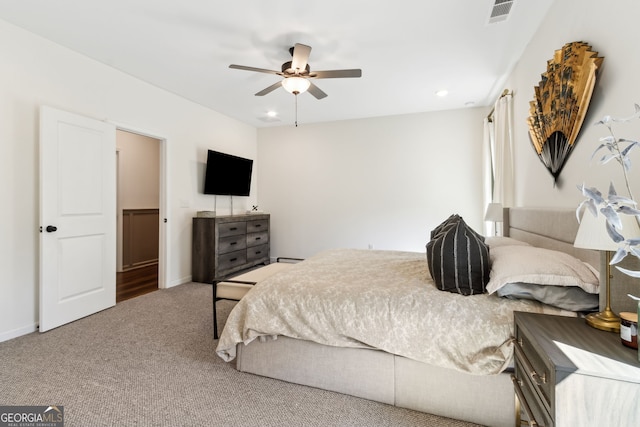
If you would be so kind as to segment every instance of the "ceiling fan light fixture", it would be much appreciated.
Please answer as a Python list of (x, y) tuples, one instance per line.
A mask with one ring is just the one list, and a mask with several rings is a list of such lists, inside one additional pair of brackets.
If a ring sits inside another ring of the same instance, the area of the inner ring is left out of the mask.
[(288, 77), (282, 80), (282, 86), (289, 92), (297, 95), (306, 91), (310, 87), (310, 82), (306, 78), (298, 77)]

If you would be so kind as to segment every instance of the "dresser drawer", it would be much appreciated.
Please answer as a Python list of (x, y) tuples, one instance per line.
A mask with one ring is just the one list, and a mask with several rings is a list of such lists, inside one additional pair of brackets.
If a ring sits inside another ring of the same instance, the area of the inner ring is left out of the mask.
[(516, 394), (520, 400), (521, 407), (529, 424), (542, 427), (554, 427), (553, 419), (535, 390), (534, 383), (533, 385), (528, 374), (523, 368), (522, 360), (516, 356), (514, 386), (516, 389)]
[(552, 392), (554, 381), (552, 377), (553, 369), (545, 363), (545, 358), (536, 351), (535, 347), (531, 344), (531, 340), (526, 336), (520, 328), (516, 328), (515, 356), (532, 385), (532, 387), (539, 396), (548, 412), (553, 414), (552, 402), (553, 400)]
[(236, 235), (234, 236), (220, 237), (218, 244), (218, 253), (223, 254), (247, 248), (247, 238), (243, 235)]
[(246, 239), (246, 246), (249, 247), (267, 244), (269, 240), (269, 235), (267, 231), (262, 232), (247, 234)]
[(247, 250), (241, 250), (239, 251), (232, 252), (225, 254), (221, 254), (218, 258), (218, 269), (220, 272), (220, 274), (224, 274), (224, 270), (228, 270), (241, 265), (245, 264), (247, 261)]
[(269, 226), (269, 220), (265, 219), (263, 220), (255, 220), (247, 221), (246, 224), (246, 232), (248, 233), (263, 232), (268, 232)]
[(269, 255), (269, 244), (251, 247), (246, 250), (247, 256), (247, 260), (248, 262), (259, 260), (263, 258), (268, 259)]
[(230, 222), (228, 223), (222, 223), (218, 225), (218, 232), (220, 237), (230, 236), (235, 235), (241, 235), (246, 234), (247, 230), (247, 222)]

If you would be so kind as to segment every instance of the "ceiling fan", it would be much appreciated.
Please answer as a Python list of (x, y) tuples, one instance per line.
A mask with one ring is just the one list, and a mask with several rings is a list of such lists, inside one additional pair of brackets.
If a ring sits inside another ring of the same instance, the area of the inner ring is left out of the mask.
[(289, 51), (293, 59), (282, 64), (281, 71), (278, 71), (232, 64), (228, 67), (230, 68), (278, 75), (284, 77), (284, 79), (256, 93), (255, 96), (263, 96), (282, 86), (289, 92), (297, 95), (306, 91), (313, 95), (316, 99), (322, 99), (328, 95), (319, 88), (309, 79), (337, 78), (356, 78), (361, 77), (362, 73), (361, 69), (328, 70), (326, 71), (311, 71), (308, 60), (311, 51), (311, 47), (303, 44), (296, 43)]

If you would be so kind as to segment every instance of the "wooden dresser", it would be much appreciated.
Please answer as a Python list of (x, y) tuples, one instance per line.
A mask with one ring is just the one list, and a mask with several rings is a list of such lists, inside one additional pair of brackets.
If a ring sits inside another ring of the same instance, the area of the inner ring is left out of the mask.
[(567, 427), (608, 426), (640, 426), (640, 364), (637, 350), (622, 346), (618, 334), (595, 329), (587, 325), (584, 319), (528, 313), (515, 312), (515, 374), (513, 378), (517, 396), (523, 410), (525, 425)]
[(192, 280), (196, 282), (212, 283), (215, 278), (223, 278), (237, 272), (259, 264), (268, 264), (270, 260), (270, 251), (269, 247), (270, 235), (270, 214), (247, 214), (210, 217), (199, 217), (193, 218), (192, 259)]

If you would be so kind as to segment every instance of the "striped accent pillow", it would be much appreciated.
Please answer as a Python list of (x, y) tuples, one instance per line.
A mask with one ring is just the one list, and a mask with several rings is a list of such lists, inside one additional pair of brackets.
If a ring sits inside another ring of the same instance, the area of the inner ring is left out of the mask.
[(439, 234), (444, 231), (448, 228), (456, 224), (462, 219), (459, 215), (455, 214), (453, 214), (435, 228), (431, 231), (430, 236), (431, 239), (433, 239)]
[(489, 248), (484, 242), (484, 237), (473, 230), (460, 218), (458, 222), (445, 227), (426, 245), (428, 266), (432, 277), (438, 289), (464, 295), (483, 294), (486, 290), (486, 285), (489, 281), (490, 267)]

